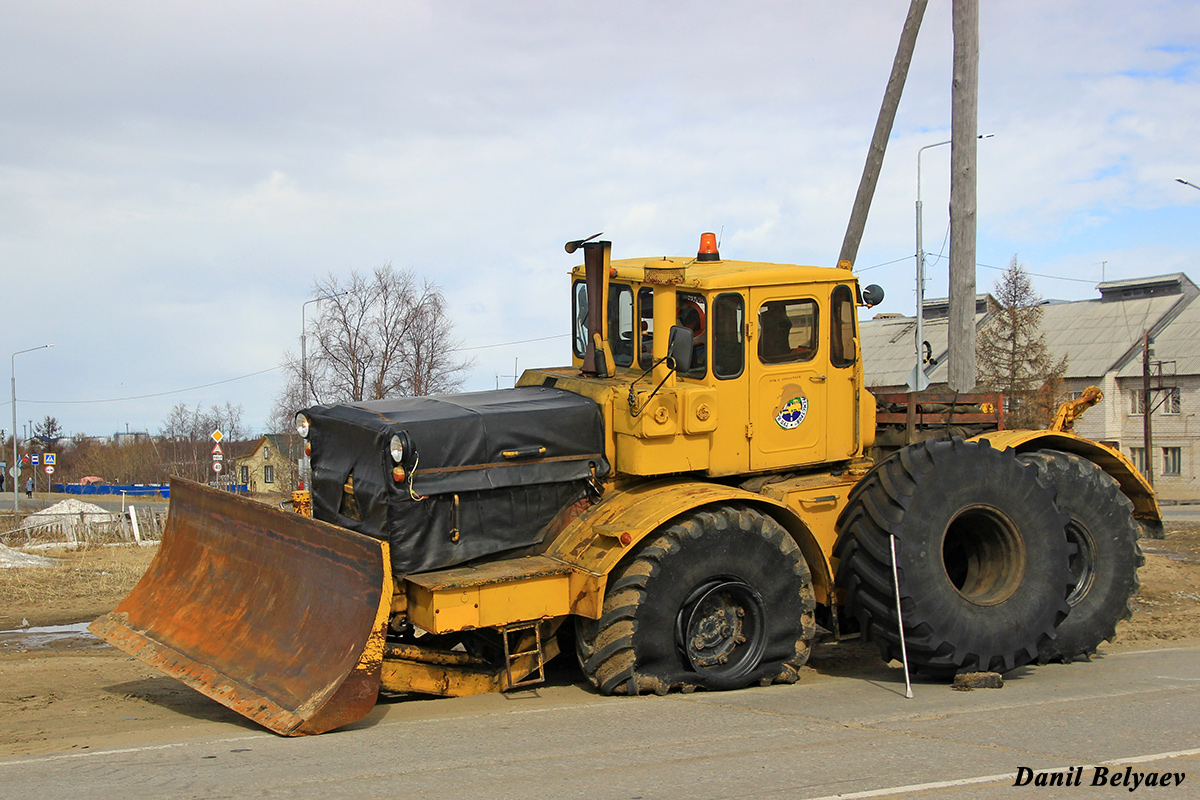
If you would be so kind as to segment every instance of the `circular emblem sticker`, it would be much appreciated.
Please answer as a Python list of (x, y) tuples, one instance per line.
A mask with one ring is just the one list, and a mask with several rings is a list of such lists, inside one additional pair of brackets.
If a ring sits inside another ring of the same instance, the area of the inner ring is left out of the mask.
[(786, 430), (793, 430), (802, 423), (807, 413), (808, 401), (805, 396), (798, 396), (786, 401), (774, 419), (780, 427)]

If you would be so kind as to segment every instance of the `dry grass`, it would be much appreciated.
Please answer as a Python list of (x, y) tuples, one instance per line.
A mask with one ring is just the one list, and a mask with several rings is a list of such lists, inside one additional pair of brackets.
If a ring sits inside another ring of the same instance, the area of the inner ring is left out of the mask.
[(112, 547), (97, 547), (74, 551), (50, 551), (42, 554), (60, 560), (54, 566), (0, 569), (0, 626), (28, 618), (32, 624), (47, 624), (86, 618), (95, 612), (109, 609), (128, 593), (139, 580), (157, 551), (155, 547), (116, 546)]

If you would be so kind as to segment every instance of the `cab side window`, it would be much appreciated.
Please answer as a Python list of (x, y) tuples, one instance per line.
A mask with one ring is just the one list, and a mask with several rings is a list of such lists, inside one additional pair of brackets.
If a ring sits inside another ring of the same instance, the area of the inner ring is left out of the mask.
[(577, 280), (573, 285), (572, 292), (572, 309), (573, 313), (572, 328), (572, 347), (575, 357), (584, 358), (589, 335), (588, 328), (588, 297), (586, 282)]
[(758, 353), (761, 363), (768, 364), (794, 363), (811, 360), (816, 354), (819, 317), (817, 303), (810, 299), (776, 300), (765, 302), (758, 310)]
[(855, 307), (850, 286), (840, 285), (834, 288), (831, 297), (831, 361), (834, 367), (844, 368), (855, 364), (857, 355), (854, 347), (855, 328)]
[(638, 290), (639, 325), (640, 337), (639, 366), (644, 369), (650, 369), (653, 364), (653, 353), (652, 349), (654, 325), (653, 316), (653, 289), (649, 287), (643, 287)]
[(612, 351), (615, 365), (621, 367), (629, 367), (634, 363), (636, 342), (634, 330), (634, 309), (633, 292), (628, 285), (612, 284), (609, 288), (608, 320), (609, 324), (609, 345)]
[(740, 294), (726, 293), (718, 296), (713, 304), (713, 373), (719, 379), (730, 379), (741, 375), (744, 367), (744, 339), (745, 327), (744, 300)]
[(707, 304), (704, 295), (682, 292), (677, 294), (677, 323), (693, 332), (693, 358), (692, 367), (689, 371), (679, 373), (685, 377), (702, 378), (707, 374)]

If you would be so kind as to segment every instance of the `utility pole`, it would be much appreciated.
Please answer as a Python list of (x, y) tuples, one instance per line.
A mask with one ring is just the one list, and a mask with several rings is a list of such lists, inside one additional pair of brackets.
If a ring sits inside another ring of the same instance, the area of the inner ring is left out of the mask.
[(1153, 460), (1151, 382), (1150, 359), (1150, 331), (1145, 329), (1143, 337), (1143, 361), (1142, 368), (1143, 376), (1142, 397), (1143, 413), (1144, 459), (1144, 468), (1143, 472), (1148, 484), (1153, 488)]
[(12, 394), (11, 400), (12, 410), (13, 438), (13, 464), (10, 472), (13, 488), (13, 511), (15, 520), (19, 510), (19, 489), (18, 485), (20, 473), (18, 454), (17, 429), (17, 405), (15, 371), (15, 356), (21, 354), (54, 347), (53, 343), (14, 352), (10, 359), (11, 386)]
[(977, 210), (976, 191), (979, 21), (978, 0), (953, 0), (953, 72), (952, 91), (949, 298), (949, 349), (948, 382), (950, 390), (969, 393), (976, 386), (975, 310), (976, 216)]
[(863, 233), (898, 106), (903, 90), (921, 22), (928, 0), (911, 0), (877, 122), (839, 257), (839, 262), (854, 263)]

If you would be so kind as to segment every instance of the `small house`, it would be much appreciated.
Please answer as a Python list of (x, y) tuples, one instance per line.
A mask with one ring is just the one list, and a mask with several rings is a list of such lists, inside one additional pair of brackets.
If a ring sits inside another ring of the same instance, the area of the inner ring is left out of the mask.
[(258, 493), (288, 495), (297, 488), (299, 469), (298, 464), (302, 454), (302, 438), (293, 434), (268, 434), (263, 436), (248, 454), (234, 459), (232, 474), (235, 483), (246, 486), (249, 493)]

